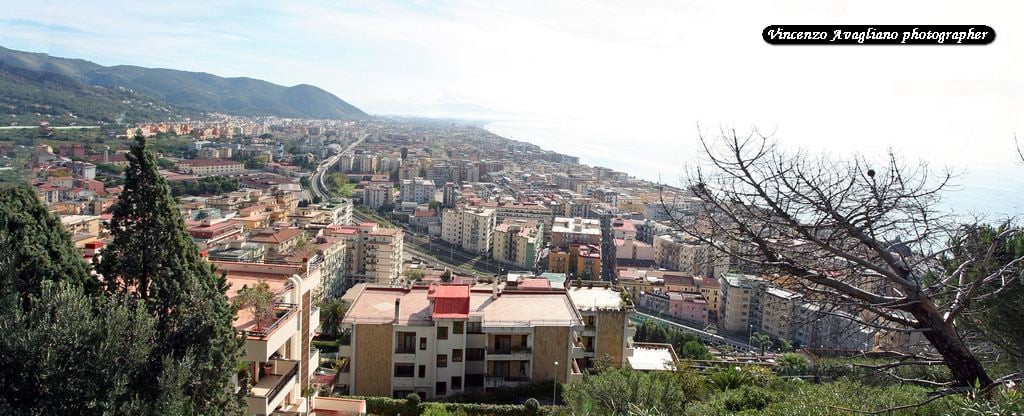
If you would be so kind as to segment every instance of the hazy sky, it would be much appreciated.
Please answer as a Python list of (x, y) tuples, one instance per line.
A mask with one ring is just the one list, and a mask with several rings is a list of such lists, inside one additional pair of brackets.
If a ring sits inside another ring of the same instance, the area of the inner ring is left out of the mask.
[[(0, 46), (88, 59), (105, 65), (130, 64), (210, 72), (222, 76), (249, 76), (287, 85), (308, 83), (320, 86), (371, 113), (526, 120), (576, 132), (593, 132), (592, 141), (551, 143), (559, 150), (608, 156), (608, 145), (635, 145), (657, 152), (692, 153), (696, 124), (747, 127), (754, 124), (773, 131), (787, 144), (827, 149), (840, 154), (852, 151), (877, 153), (891, 147), (913, 156), (969, 170), (1021, 177), (1024, 167), (1013, 169), (1013, 135), (1018, 132), (1024, 141), (1024, 31), (1024, 8), (1016, 1), (860, 1), (844, 3), (820, 1), (630, 1), (383, 2), (375, 1), (274, 2), (100, 1), (39, 2), (0, 0)], [(996, 42), (986, 46), (783, 47), (766, 45), (760, 31), (769, 24), (985, 24), (997, 30)], [(671, 175), (678, 161), (661, 156), (641, 168)]]

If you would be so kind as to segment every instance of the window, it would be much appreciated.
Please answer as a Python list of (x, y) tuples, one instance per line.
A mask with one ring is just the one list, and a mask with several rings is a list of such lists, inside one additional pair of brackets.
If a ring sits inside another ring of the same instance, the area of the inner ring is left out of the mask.
[(446, 395), (447, 394), (446, 383), (444, 382), (437, 382), (436, 385), (435, 391), (435, 395), (440, 396)]
[[(463, 358), (463, 350), (461, 349), (453, 349), (452, 354), (452, 362), (462, 362)], [(453, 389), (455, 388), (453, 383)]]
[(395, 348), (395, 353), (405, 354), (414, 353), (415, 351), (415, 341), (416, 337), (414, 332), (397, 332), (397, 342)]
[(448, 339), (448, 327), (444, 326), (438, 326), (437, 329), (437, 339), (440, 340), (444, 340)]
[(467, 332), (471, 334), (478, 334), (482, 333), (482, 323), (480, 322), (468, 322), (467, 325)]
[(418, 368), (418, 377), (421, 378), (425, 378), (426, 374), (426, 366), (424, 365), (419, 365)]
[[(458, 321), (454, 322), (453, 321), (453, 325), (452, 332), (454, 334), (463, 334), (464, 326), (464, 322)], [(453, 389), (455, 388), (453, 384)]]
[(394, 377), (414, 377), (415, 364), (406, 364), (396, 363), (394, 369)]
[(460, 376), (453, 376), (451, 379), (451, 389), (454, 390), (461, 390), (462, 388), (462, 377)]
[(466, 387), (482, 387), (484, 384), (484, 374), (467, 374), (465, 382)]
[(419, 349), (422, 350), (426, 350), (427, 348), (427, 338), (425, 337), (421, 337), (419, 340)]
[(437, 357), (436, 367), (439, 368), (446, 368), (447, 366), (447, 355), (445, 354), (438, 354)]
[(483, 348), (467, 348), (466, 351), (466, 361), (484, 361), (485, 353)]

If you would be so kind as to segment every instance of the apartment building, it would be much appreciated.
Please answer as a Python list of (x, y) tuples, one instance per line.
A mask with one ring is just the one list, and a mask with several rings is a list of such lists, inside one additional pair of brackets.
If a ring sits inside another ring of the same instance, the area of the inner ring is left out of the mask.
[(602, 271), (601, 250), (598, 245), (591, 244), (571, 243), (567, 250), (556, 248), (551, 250), (548, 255), (548, 271), (556, 273), (565, 273), (571, 278), (580, 278), (586, 280), (600, 280)]
[(340, 238), (346, 242), (347, 254), (345, 258), (346, 267), (344, 288), (350, 287), (359, 283), (371, 283), (388, 285), (398, 281), (404, 259), (404, 231), (396, 228), (385, 228), (376, 223), (366, 222), (358, 225), (331, 225), (325, 229), (325, 235)]
[(249, 380), (239, 380), (239, 386), (248, 388), (245, 398), (247, 414), (264, 415), (280, 412), (294, 412), (305, 414), (316, 409), (308, 398), (301, 394), (312, 382), (312, 378), (320, 362), (319, 350), (310, 345), (320, 322), (320, 311), (314, 304), (315, 294), (321, 289), (320, 258), (314, 257), (303, 264), (297, 265), (245, 262), (211, 261), (218, 271), (226, 273), (229, 286), (227, 295), (233, 299), (244, 286), (252, 287), (265, 281), (275, 294), (273, 313), (260, 323), (249, 308), (240, 309), (234, 324), (245, 338), (243, 355)]
[(459, 247), (465, 252), (490, 254), (496, 222), (495, 210), (490, 208), (463, 206), (455, 209), (444, 210), (441, 221), (442, 229), (441, 236), (442, 240)]
[(629, 324), (628, 315), (632, 308), (622, 301), (621, 291), (604, 285), (590, 287), (569, 287), (568, 292), (582, 318), (584, 326), (578, 333), (577, 346), (583, 348), (582, 357), (578, 361), (581, 369), (591, 368), (600, 360), (608, 360), (617, 368), (628, 362), (633, 353), (632, 339), (636, 329)]
[(433, 200), (436, 189), (433, 182), (424, 178), (418, 177), (411, 179), (405, 179), (400, 182), (400, 196), (399, 200), (402, 202), (414, 202), (419, 204), (428, 203)]
[(289, 227), (285, 228), (279, 227), (273, 227), (253, 231), (247, 241), (264, 245), (268, 254), (288, 253), (302, 242), (308, 240), (303, 229)]
[(245, 169), (243, 163), (238, 161), (225, 159), (193, 159), (189, 160), (181, 160), (177, 162), (178, 170), (184, 173), (189, 173), (195, 175), (212, 175), (227, 174), (243, 172)]
[(576, 217), (555, 217), (551, 231), (551, 246), (566, 249), (573, 243), (577, 243), (601, 245), (601, 228), (599, 220), (595, 219), (588, 219)]
[(394, 190), (390, 184), (370, 184), (361, 190), (362, 200), (362, 204), (374, 210), (378, 210), (386, 206), (394, 206), (396, 201), (395, 199)]
[(537, 261), (540, 256), (543, 244), (544, 224), (538, 220), (506, 219), (496, 226), (493, 237), (492, 256), (498, 263), (504, 264), (520, 270), (536, 270)]
[(669, 292), (668, 315), (691, 323), (702, 327), (708, 323), (708, 311), (707, 302), (701, 295), (693, 293), (673, 292)]
[(761, 327), (761, 308), (762, 290), (766, 282), (757, 276), (732, 273), (723, 273), (719, 279), (720, 290), (719, 321), (719, 328), (726, 332), (741, 333), (758, 332)]
[(339, 353), (348, 360), (348, 367), (339, 374), (339, 383), (352, 394), (399, 397), (414, 393), (428, 399), (439, 399), (455, 394), (515, 386), (540, 380), (555, 380), (563, 384), (582, 377), (577, 359), (583, 358), (583, 349), (575, 346), (575, 331), (583, 328), (582, 318), (565, 290), (527, 290), (501, 291), (496, 281), (491, 288), (471, 288), (467, 285), (438, 285), (388, 288), (368, 286), (357, 294), (343, 321), (352, 333), (350, 345), (343, 345)]
[(709, 245), (694, 241), (677, 234), (667, 234), (658, 236), (653, 239), (654, 257), (655, 264), (660, 267), (684, 272), (694, 276), (714, 278), (730, 270), (730, 263), (728, 257), (722, 255)]
[(761, 332), (780, 339), (793, 340), (796, 327), (801, 324), (796, 314), (802, 296), (777, 287), (765, 287), (762, 302), (762, 317)]

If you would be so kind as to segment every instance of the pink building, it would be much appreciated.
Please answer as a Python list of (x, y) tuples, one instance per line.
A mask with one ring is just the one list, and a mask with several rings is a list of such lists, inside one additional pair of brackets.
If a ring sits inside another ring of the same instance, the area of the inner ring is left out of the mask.
[(669, 301), (668, 314), (676, 318), (703, 326), (707, 324), (708, 319), (707, 304), (703, 297), (697, 294), (687, 293), (669, 292)]

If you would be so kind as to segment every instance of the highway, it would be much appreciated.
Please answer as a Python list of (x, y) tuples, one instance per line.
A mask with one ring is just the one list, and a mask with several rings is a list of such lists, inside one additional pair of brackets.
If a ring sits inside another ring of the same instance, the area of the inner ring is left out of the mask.
[(314, 194), (323, 200), (327, 200), (331, 193), (330, 189), (327, 187), (325, 178), (331, 167), (339, 160), (342, 155), (348, 154), (354, 151), (355, 147), (362, 143), (365, 139), (369, 137), (368, 133), (358, 140), (354, 142), (341, 152), (330, 157), (319, 164), (311, 176), (310, 181)]

